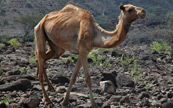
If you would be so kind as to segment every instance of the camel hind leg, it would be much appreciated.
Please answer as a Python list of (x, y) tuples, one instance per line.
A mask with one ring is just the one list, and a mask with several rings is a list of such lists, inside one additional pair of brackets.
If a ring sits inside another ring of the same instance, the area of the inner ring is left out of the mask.
[[(48, 43), (49, 47), (50, 47), (46, 53), (45, 62), (50, 59), (52, 59), (56, 57), (60, 57), (64, 52), (64, 50), (58, 47), (50, 41), (48, 41)], [(44, 68), (43, 74), (46, 81), (48, 85), (48, 90), (51, 91), (55, 91), (54, 86), (53, 88), (52, 84), (48, 78), (48, 77)], [(36, 58), (37, 66), (37, 77), (38, 75), (39, 71), (38, 73), (39, 70), (38, 61)], [(37, 56), (37, 51), (36, 54)]]
[(39, 81), (42, 89), (43, 95), (44, 100), (46, 104), (52, 103), (51, 102), (45, 90), (43, 82), (43, 76), (45, 72), (44, 68), (44, 64), (46, 57), (46, 49), (45, 44), (46, 46), (46, 40), (45, 35), (44, 33), (41, 25), (39, 25), (35, 27), (35, 32), (36, 46), (36, 50), (35, 48), (36, 52), (35, 50), (37, 65), (37, 72)]

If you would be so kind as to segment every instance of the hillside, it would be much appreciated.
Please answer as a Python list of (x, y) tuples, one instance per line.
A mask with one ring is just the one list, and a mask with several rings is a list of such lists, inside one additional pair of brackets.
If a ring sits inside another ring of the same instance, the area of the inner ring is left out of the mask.
[[(168, 39), (169, 38), (172, 36), (171, 25), (173, 23), (172, 18), (173, 20), (173, 5), (172, 7), (173, 1), (171, 0), (118, 0), (81, 0), (73, 0), (74, 3), (78, 6), (85, 9), (90, 11), (94, 16), (99, 24), (104, 28), (108, 30), (110, 30), (114, 29), (117, 22), (118, 22), (118, 18), (120, 11), (118, 7), (120, 3), (125, 4), (131, 4), (145, 8), (147, 12), (147, 17), (145, 20), (141, 20), (136, 22), (132, 25), (132, 29), (130, 33), (129, 32), (130, 37), (126, 42), (136, 43), (136, 41), (132, 42), (131, 40), (137, 39), (138, 44), (139, 43), (144, 39), (147, 40), (143, 43), (149, 43), (151, 39), (152, 40), (155, 40), (155, 38), (165, 37), (167, 38), (169, 42), (173, 42), (173, 41)], [(61, 9), (62, 7), (66, 5), (69, 0), (1, 0), (0, 3), (0, 36), (6, 35), (13, 36), (24, 36), (25, 34), (23, 28), (24, 28), (21, 24), (16, 22), (16, 19), (20, 19), (23, 16), (32, 16), (37, 17), (40, 19), (47, 13), (57, 10)], [(33, 36), (33, 28), (29, 34), (27, 35), (32, 36)], [(142, 35), (140, 37), (140, 39), (138, 35)], [(164, 35), (160, 34), (164, 33)]]

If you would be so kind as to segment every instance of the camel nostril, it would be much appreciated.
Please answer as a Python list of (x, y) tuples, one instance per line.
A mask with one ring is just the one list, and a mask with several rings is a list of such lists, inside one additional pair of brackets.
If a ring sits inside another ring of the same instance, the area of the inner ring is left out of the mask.
[(145, 13), (146, 13), (146, 11), (144, 9), (140, 12)]

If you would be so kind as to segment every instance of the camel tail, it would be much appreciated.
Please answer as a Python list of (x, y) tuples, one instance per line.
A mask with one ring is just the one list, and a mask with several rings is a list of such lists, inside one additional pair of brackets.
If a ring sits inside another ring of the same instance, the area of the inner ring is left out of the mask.
[[(35, 41), (35, 54), (36, 62), (38, 65), (38, 60), (41, 56), (42, 57), (44, 58), (46, 54), (46, 40), (47, 36), (44, 29), (44, 24), (46, 19), (48, 15), (45, 15), (43, 19), (36, 25), (34, 29)], [(37, 66), (37, 74), (38, 76), (38, 71), (39, 69)]]

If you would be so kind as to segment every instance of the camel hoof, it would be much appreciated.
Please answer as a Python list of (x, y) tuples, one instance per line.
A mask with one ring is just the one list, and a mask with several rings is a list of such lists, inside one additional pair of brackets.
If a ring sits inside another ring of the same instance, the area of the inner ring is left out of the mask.
[(63, 101), (61, 102), (62, 106), (67, 107), (71, 106), (72, 105), (68, 102), (70, 101)]
[(92, 106), (92, 108), (101, 108), (95, 103), (93, 103)]
[(52, 104), (52, 102), (49, 98), (45, 99), (47, 98), (43, 98), (46, 105)]
[(55, 92), (55, 90), (53, 86), (48, 87), (50, 86), (48, 86), (47, 90), (50, 91)]

